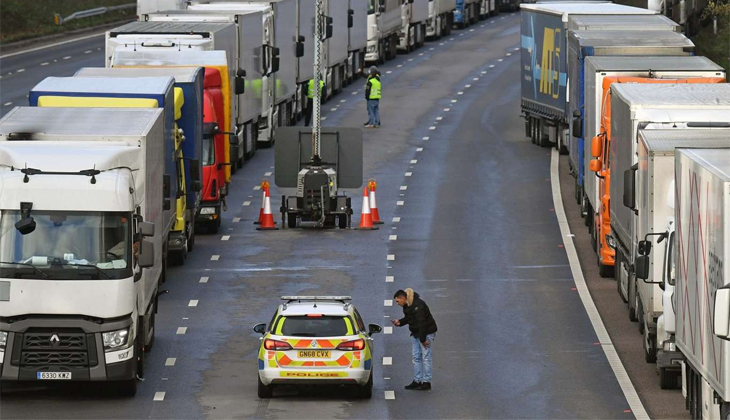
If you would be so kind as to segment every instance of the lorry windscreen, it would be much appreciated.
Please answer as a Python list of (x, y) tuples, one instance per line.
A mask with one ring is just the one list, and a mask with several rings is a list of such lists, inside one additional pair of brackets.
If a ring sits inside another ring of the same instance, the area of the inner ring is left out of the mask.
[[(21, 220), (20, 210), (2, 210), (0, 216), (0, 260), (7, 263), (0, 266), (0, 276), (5, 277), (33, 278), (46, 279), (120, 279), (132, 276), (132, 255), (131, 214), (125, 213), (96, 212), (48, 211), (32, 211), (30, 215), (37, 225), (32, 232), (22, 235), (15, 227), (15, 223)], [(26, 269), (28, 264), (39, 270), (31, 271)], [(40, 276), (39, 269), (45, 276)]]
[(213, 137), (204, 135), (202, 141), (202, 162), (203, 166), (209, 166), (215, 164), (215, 143)]

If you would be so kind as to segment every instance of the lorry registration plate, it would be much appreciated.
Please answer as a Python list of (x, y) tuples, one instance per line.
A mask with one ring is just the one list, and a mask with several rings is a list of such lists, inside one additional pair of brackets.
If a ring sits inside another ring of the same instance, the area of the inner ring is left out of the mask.
[(37, 372), (37, 380), (68, 380), (72, 379), (72, 372)]
[(302, 350), (298, 351), (298, 357), (301, 358), (330, 358), (331, 356), (331, 351), (327, 350)]

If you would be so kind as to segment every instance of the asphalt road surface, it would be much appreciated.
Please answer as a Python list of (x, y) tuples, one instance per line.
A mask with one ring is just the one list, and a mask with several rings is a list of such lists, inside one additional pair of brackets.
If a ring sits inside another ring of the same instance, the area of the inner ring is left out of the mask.
[[(260, 192), (254, 189), (263, 176), (273, 179), (274, 150), (261, 149), (234, 178), (221, 231), (216, 235), (199, 235), (185, 266), (171, 269), (160, 300), (155, 348), (147, 355), (145, 377), (135, 398), (118, 398), (103, 384), (16, 385), (2, 395), (0, 418), (634, 418), (575, 287), (556, 215), (551, 188), (550, 151), (532, 145), (524, 135), (523, 121), (519, 115), (519, 14), (501, 14), (400, 57), (381, 67), (384, 97), (381, 103), (382, 128), (364, 130), (364, 178), (377, 178), (379, 211), (385, 222), (378, 231), (304, 230), (255, 231), (253, 223), (259, 212)], [(402, 312), (391, 300), (396, 289), (413, 287), (429, 305), (440, 328), (435, 339), (433, 391), (404, 391), (412, 379), (410, 339), (406, 329), (392, 328), (375, 337), (375, 389), (372, 401), (356, 400), (346, 388), (277, 389), (274, 399), (258, 400), (256, 393), (258, 335), (250, 328), (271, 318), (281, 295), (350, 295), (366, 321), (387, 325)], [(70, 75), (83, 66), (103, 66), (103, 36), (0, 60), (0, 96), (3, 113), (26, 101), (27, 90), (48, 75)], [(651, 417), (686, 417), (681, 394), (660, 392), (650, 367), (629, 361), (642, 345), (638, 333), (629, 340), (625, 318), (612, 314), (602, 316), (612, 336), (625, 338), (614, 343)], [(361, 127), (366, 118), (362, 79), (357, 81), (323, 106), (326, 126)], [(575, 205), (565, 201), (588, 283), (598, 276), (576, 225)], [(619, 297), (598, 305), (601, 311), (620, 313)], [(361, 191), (352, 191), (354, 207), (359, 211)], [(273, 186), (274, 208), (281, 193)]]

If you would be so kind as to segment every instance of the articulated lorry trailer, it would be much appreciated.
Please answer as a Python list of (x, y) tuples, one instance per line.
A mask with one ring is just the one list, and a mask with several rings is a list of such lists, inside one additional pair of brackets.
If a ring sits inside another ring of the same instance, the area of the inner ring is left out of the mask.
[(399, 36), (398, 50), (408, 53), (424, 45), (426, 38), (426, 23), (428, 19), (429, 0), (406, 0), (401, 7), (401, 14), (402, 24)]
[[(675, 333), (675, 313), (671, 301), (674, 291), (674, 283), (666, 280), (670, 272), (666, 255), (673, 245), (675, 188), (674, 177), (676, 151), (681, 148), (704, 149), (730, 148), (730, 128), (686, 128), (652, 129), (651, 124), (639, 131), (638, 160), (638, 169), (632, 172), (628, 180), (629, 188), (623, 190), (629, 201), (634, 201), (638, 212), (637, 219), (638, 255), (636, 259), (636, 268), (639, 322), (644, 336), (644, 347), (647, 362), (656, 362), (661, 389), (676, 388), (680, 380), (682, 355), (676, 350)], [(655, 244), (658, 256), (665, 255), (665, 259), (642, 257), (651, 253), (651, 243)]]
[(496, 0), (480, 0), (479, 12), (479, 16), (480, 20), (483, 20), (490, 16), (495, 15), (499, 13)]
[(730, 349), (726, 342), (730, 337), (730, 263), (730, 166), (730, 149), (678, 149), (675, 161), (675, 209), (676, 227), (672, 279), (675, 283), (674, 303), (676, 312), (676, 346), (684, 357), (682, 363), (682, 389), (692, 418), (722, 419), (730, 417)]
[(522, 96), (521, 103), (522, 115), (525, 119), (526, 135), (536, 144), (542, 146), (568, 144), (568, 130), (572, 117), (570, 113), (570, 88), (581, 82), (571, 80), (568, 73), (571, 63), (568, 62), (569, 17), (580, 15), (643, 15), (656, 13), (648, 10), (602, 2), (567, 2), (565, 3), (541, 3), (521, 5), (521, 86)]
[(365, 59), (366, 63), (374, 63), (381, 64), (396, 57), (397, 53), (397, 46), (399, 42), (399, 31), (402, 25), (401, 16), (401, 0), (371, 0), (369, 4), (367, 23), (367, 49)]
[[(180, 22), (168, 21), (147, 21), (133, 22), (108, 31), (106, 35), (106, 66), (109, 67), (116, 54), (131, 52), (139, 53), (144, 52), (154, 53), (166, 51), (173, 51), (182, 55), (193, 51), (222, 51), (226, 54), (228, 74), (226, 84), (230, 90), (224, 93), (231, 105), (231, 126), (223, 130), (229, 133), (229, 147), (230, 161), (242, 163), (245, 156), (255, 152), (251, 145), (261, 132), (266, 132), (266, 120), (261, 107), (261, 99), (256, 97), (255, 87), (261, 85), (264, 72), (256, 58), (262, 49), (261, 41), (251, 34), (261, 34), (261, 16), (242, 16), (238, 24), (230, 22), (230, 18), (211, 15), (202, 17), (189, 14), (191, 21)], [(152, 15), (145, 15), (140, 18), (147, 19)]]
[[(612, 178), (619, 177), (619, 182), (611, 182), (609, 194), (610, 198), (610, 233), (607, 238), (608, 246), (615, 251), (615, 273), (619, 295), (629, 303), (629, 319), (638, 322), (641, 311), (636, 278), (639, 241), (643, 240), (640, 221), (642, 215), (636, 205), (634, 191), (636, 172), (640, 167), (638, 134), (640, 129), (672, 128), (676, 127), (701, 128), (725, 127), (730, 126), (730, 86), (724, 83), (706, 84), (695, 83), (651, 84), (622, 83), (611, 86), (611, 138), (609, 144), (609, 160), (603, 164), (608, 165)], [(656, 351), (656, 316), (642, 320), (648, 329), (647, 337), (649, 359)]]
[[(576, 196), (582, 198), (585, 172), (584, 158), (585, 154), (585, 138), (592, 139), (586, 136), (581, 125), (585, 109), (586, 89), (585, 58), (593, 56), (638, 56), (637, 61), (646, 56), (689, 56), (694, 48), (694, 44), (687, 38), (676, 32), (664, 30), (632, 30), (618, 29), (616, 30), (578, 30), (570, 31), (568, 57), (568, 79), (574, 82), (569, 92), (568, 113), (573, 118), (570, 122), (572, 135), (568, 136), (569, 144), (563, 144), (563, 138), (559, 137), (557, 146), (561, 149), (567, 146), (571, 171), (575, 174), (577, 191)], [(640, 16), (621, 16), (631, 18), (638, 24), (642, 20), (652, 20), (661, 16), (656, 15)], [(647, 25), (644, 29), (653, 28)], [(584, 201), (582, 208), (586, 210)]]
[(202, 143), (204, 71), (203, 67), (193, 68), (176, 67), (174, 68), (83, 68), (76, 72), (75, 77), (133, 78), (138, 77), (173, 77), (175, 85), (182, 93), (182, 100), (176, 98), (176, 136), (181, 137), (179, 149), (183, 152), (178, 161), (181, 192), (185, 197), (179, 197), (176, 212), (177, 218), (172, 235), (177, 248), (177, 252), (170, 252), (170, 261), (175, 265), (182, 265), (187, 257), (187, 253), (193, 251), (195, 240), (195, 221), (200, 210), (201, 201)]
[[(348, 75), (347, 80), (351, 81), (359, 77), (364, 73), (365, 61), (365, 56), (367, 48), (368, 20), (368, 2), (357, 0), (349, 0), (349, 12), (350, 17), (348, 23), (348, 68), (347, 66)], [(310, 66), (314, 65), (312, 60)]]
[(162, 108), (164, 120), (164, 186), (163, 190), (165, 203), (162, 216), (157, 224), (164, 240), (162, 247), (162, 278), (166, 280), (169, 252), (182, 252), (184, 241), (172, 233), (178, 218), (177, 211), (179, 207), (178, 199), (184, 199), (179, 157), (183, 153), (178, 147), (176, 124), (176, 112), (174, 94), (174, 79), (169, 77), (123, 78), (98, 78), (48, 77), (32, 88), (29, 94), (29, 102), (31, 106), (55, 108), (62, 107), (87, 108), (107, 107), (111, 108), (128, 107), (141, 107)]
[(427, 38), (438, 39), (451, 33), (454, 22), (454, 14), (456, 7), (456, 0), (429, 0), (429, 14), (427, 23), (426, 34)]
[[(600, 137), (599, 142), (610, 142), (608, 134), (611, 125), (610, 102), (610, 88), (613, 84), (627, 82), (634, 83), (669, 82), (674, 80), (705, 78), (705, 82), (711, 79), (725, 79), (725, 70), (705, 57), (691, 56), (649, 56), (645, 57), (631, 56), (593, 56), (585, 58), (583, 73), (583, 105), (581, 111), (582, 118), (576, 122), (578, 126), (583, 125), (582, 130), (585, 140)], [(610, 232), (610, 217), (607, 207), (602, 212), (602, 202), (609, 203), (608, 186), (610, 175), (607, 167), (601, 166), (600, 170), (594, 173), (590, 166), (592, 160), (607, 161), (608, 147), (602, 147), (600, 151), (605, 151), (605, 158), (592, 155), (592, 144), (586, 143), (584, 147), (584, 182), (582, 188), (578, 188), (576, 177), (576, 201), (583, 206), (586, 224), (591, 235), (594, 250), (598, 253), (599, 271), (608, 276), (614, 264), (614, 253), (604, 241), (605, 234)]]
[(163, 108), (62, 108), (16, 107), (0, 120), (0, 200), (2, 235), (0, 239), (0, 344), (0, 377), (1, 381), (76, 382), (110, 382), (122, 394), (135, 395), (138, 377), (144, 378), (144, 356), (154, 345), (158, 293), (162, 274), (162, 249), (166, 241), (165, 208), (170, 202), (165, 193), (165, 117)]

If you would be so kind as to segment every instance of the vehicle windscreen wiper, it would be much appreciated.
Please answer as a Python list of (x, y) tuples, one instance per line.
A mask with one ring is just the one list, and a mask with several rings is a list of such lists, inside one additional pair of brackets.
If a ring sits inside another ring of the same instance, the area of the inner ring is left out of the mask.
[(102, 270), (102, 269), (95, 265), (89, 264), (81, 264), (66, 262), (62, 262), (64, 263), (60, 263), (60, 265), (65, 266), (71, 266), (89, 268), (94, 268), (97, 272), (97, 273), (101, 274), (106, 278), (111, 280), (111, 276)]
[(28, 263), (18, 262), (10, 262), (0, 261), (0, 264), (10, 264), (23, 266), (32, 268), (36, 273), (40, 274), (43, 278), (48, 279), (49, 277), (47, 274), (37, 267), (33, 265)]

